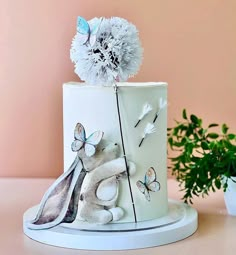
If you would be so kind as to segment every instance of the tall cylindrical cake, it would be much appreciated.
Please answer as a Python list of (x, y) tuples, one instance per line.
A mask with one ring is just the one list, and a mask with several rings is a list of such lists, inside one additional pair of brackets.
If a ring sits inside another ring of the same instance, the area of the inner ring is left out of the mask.
[[(80, 83), (70, 82), (63, 85), (63, 112), (64, 134), (64, 171), (68, 170), (76, 155), (76, 153), (72, 151), (71, 146), (75, 138), (73, 133), (78, 122), (82, 124), (86, 133), (87, 138), (92, 134), (98, 130), (104, 132), (103, 139), (108, 141), (112, 144), (118, 144), (120, 150), (119, 157), (135, 164), (136, 172), (127, 178), (121, 178), (118, 185), (119, 187), (117, 201), (117, 206), (123, 209), (125, 215), (116, 222), (134, 222), (134, 209), (137, 221), (144, 221), (158, 218), (166, 215), (168, 208), (167, 190), (166, 141), (167, 119), (166, 100), (167, 102), (167, 84), (163, 82), (131, 83), (117, 83), (117, 96), (113, 86), (91, 86)], [(122, 142), (121, 135), (123, 135), (123, 145)], [(122, 148), (124, 146), (126, 156)], [(118, 98), (118, 105), (116, 95)], [(76, 217), (79, 219), (80, 215)]]
[(150, 247), (176, 241), (191, 235), (196, 230), (197, 222), (197, 214), (192, 211), (185, 205), (179, 205), (171, 200), (168, 204), (167, 187), (167, 83), (161, 82), (146, 82), (130, 83), (125, 81), (137, 74), (141, 64), (143, 52), (136, 27), (125, 19), (117, 17), (106, 18), (102, 17), (87, 20), (80, 16), (77, 19), (76, 33), (72, 41), (70, 52), (70, 57), (74, 65), (74, 71), (84, 83), (72, 82), (63, 85), (64, 164), (64, 171), (52, 184), (45, 193), (39, 205), (29, 210), (24, 216), (24, 232), (33, 239), (44, 243), (72, 248), (100, 250), (114, 250)]

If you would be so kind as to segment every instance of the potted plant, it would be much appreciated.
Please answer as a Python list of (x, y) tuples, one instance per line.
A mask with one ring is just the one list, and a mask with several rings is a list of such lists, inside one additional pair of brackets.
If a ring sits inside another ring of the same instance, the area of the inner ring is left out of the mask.
[[(227, 124), (220, 125), (213, 123), (208, 125), (206, 129), (202, 124), (202, 119), (193, 114), (188, 115), (185, 109), (182, 112), (182, 121), (175, 121), (176, 125), (172, 128), (168, 128), (168, 141), (169, 149), (172, 150), (172, 154), (170, 158), (170, 166), (172, 174), (174, 175), (182, 188), (184, 192), (183, 200), (188, 203), (192, 203), (193, 196), (203, 196), (208, 195), (210, 191), (214, 191), (222, 188), (225, 193), (225, 200), (227, 209), (229, 214), (236, 215), (236, 134), (230, 133)], [(231, 193), (235, 191), (233, 209), (231, 209), (227, 201), (229, 200), (232, 205), (232, 201)]]

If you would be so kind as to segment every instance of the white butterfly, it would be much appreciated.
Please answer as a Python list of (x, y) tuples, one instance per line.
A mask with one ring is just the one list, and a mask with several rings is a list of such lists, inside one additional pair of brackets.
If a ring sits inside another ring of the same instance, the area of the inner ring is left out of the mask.
[(136, 184), (138, 188), (144, 195), (147, 200), (150, 201), (150, 195), (149, 191), (156, 192), (160, 190), (160, 184), (156, 179), (156, 173), (153, 167), (150, 167), (146, 173), (144, 178), (144, 182), (140, 181), (140, 180), (136, 182)]
[(86, 133), (84, 128), (82, 124), (81, 123), (77, 123), (77, 124), (74, 131), (74, 135), (75, 141), (73, 141), (71, 147), (72, 151), (76, 152), (83, 148), (85, 149), (85, 152), (88, 157), (90, 157), (94, 155), (96, 150), (96, 145), (98, 145), (102, 138), (104, 133), (101, 131), (97, 131), (93, 133), (87, 138), (86, 137)]
[(83, 18), (79, 16), (77, 20), (77, 30), (81, 44), (86, 44), (89, 42), (90, 45), (93, 46), (95, 44), (97, 36), (97, 31), (98, 33), (103, 18), (95, 18), (88, 22)]

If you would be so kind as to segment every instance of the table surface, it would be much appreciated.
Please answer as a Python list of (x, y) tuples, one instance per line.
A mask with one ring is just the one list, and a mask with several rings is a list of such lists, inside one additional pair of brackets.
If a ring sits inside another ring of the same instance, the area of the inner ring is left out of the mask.
[[(189, 254), (193, 255), (198, 254), (208, 254), (221, 255), (226, 254), (228, 255), (235, 254), (236, 248), (236, 218), (228, 215), (224, 204), (223, 191), (218, 191), (203, 199), (201, 198), (194, 199), (194, 203), (193, 207), (197, 209), (199, 220), (198, 230), (191, 236), (181, 241), (174, 243), (157, 247), (145, 249), (120, 251), (91, 251), (67, 249), (45, 245), (32, 240), (23, 234), (22, 225), (22, 220), (23, 214), (26, 210), (34, 205), (39, 203), (45, 191), (54, 180), (52, 179), (12, 179), (4, 178), (0, 180), (0, 254), (9, 255), (9, 254), (26, 255), (56, 254), (56, 255), (79, 254), (109, 254), (120, 255), (124, 254), (131, 255), (137, 255), (146, 254), (150, 255), (159, 254), (178, 255)], [(168, 180), (168, 186), (169, 198), (180, 200), (182, 194), (179, 190), (178, 183), (174, 180)]]

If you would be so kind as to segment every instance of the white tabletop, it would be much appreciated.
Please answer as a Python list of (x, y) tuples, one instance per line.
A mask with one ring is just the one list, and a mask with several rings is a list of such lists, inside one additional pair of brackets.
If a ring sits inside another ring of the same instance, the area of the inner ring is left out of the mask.
[[(53, 181), (53, 179), (0, 179), (0, 254), (6, 255), (10, 254), (23, 255), (41, 255), (45, 254), (49, 255), (86, 254), (118, 254), (137, 255), (146, 254), (151, 255), (158, 254), (167, 255), (201, 254), (228, 255), (235, 254), (236, 248), (236, 217), (229, 216), (226, 211), (222, 191), (217, 191), (204, 199), (200, 198), (194, 200), (194, 207), (198, 210), (199, 216), (199, 226), (197, 232), (187, 239), (174, 243), (153, 248), (136, 250), (120, 251), (90, 251), (66, 249), (46, 245), (33, 241), (23, 234), (22, 227), (22, 221), (23, 213), (29, 208), (38, 203), (46, 190)], [(180, 199), (182, 194), (179, 190), (177, 182), (173, 180), (168, 181), (169, 198)]]

